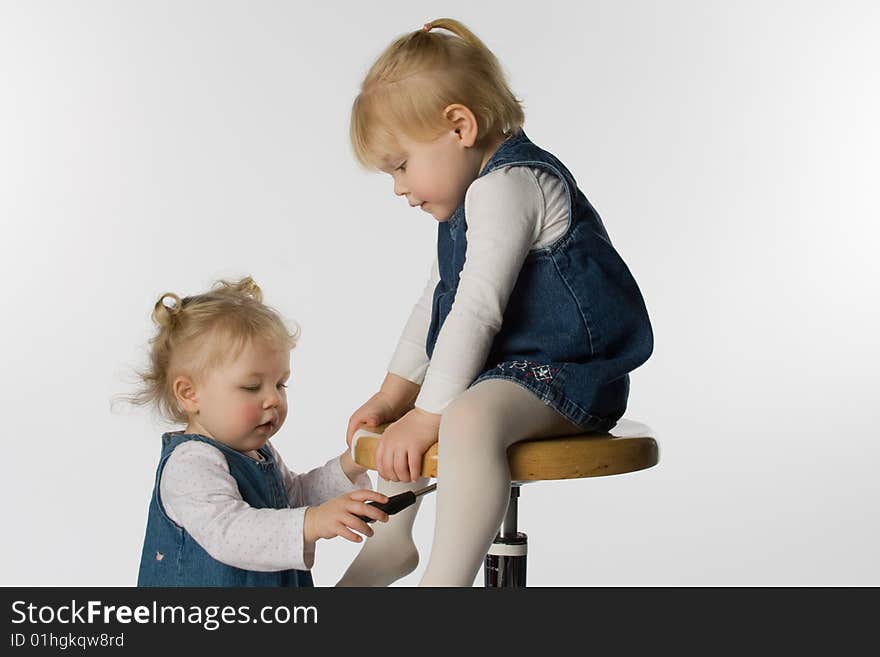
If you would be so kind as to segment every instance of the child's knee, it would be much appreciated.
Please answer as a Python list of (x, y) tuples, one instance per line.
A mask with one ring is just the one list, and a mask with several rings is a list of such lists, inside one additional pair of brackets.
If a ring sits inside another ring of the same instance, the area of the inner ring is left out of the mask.
[(452, 401), (442, 415), (439, 432), (440, 451), (448, 453), (460, 447), (468, 449), (475, 449), (481, 446), (494, 449), (495, 439), (498, 433), (499, 423), (485, 407), (467, 396), (464, 395)]

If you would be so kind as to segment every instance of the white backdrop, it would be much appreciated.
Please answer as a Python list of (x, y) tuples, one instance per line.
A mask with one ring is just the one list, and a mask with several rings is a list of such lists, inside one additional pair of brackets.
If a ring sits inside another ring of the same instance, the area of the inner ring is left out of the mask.
[[(653, 321), (657, 350), (633, 376), (628, 417), (651, 424), (662, 447), (659, 467), (625, 476), (529, 485), (522, 493), (519, 522), (530, 538), (529, 576), (531, 585), (879, 585), (877, 346), (878, 221), (880, 16), (876, 2), (639, 1), (541, 2), (105, 2), (0, 2), (0, 278), (3, 282), (0, 370), (4, 449), (1, 585), (134, 585), (162, 426), (145, 409), (110, 408), (112, 395), (130, 391), (131, 369), (144, 363), (151, 306), (160, 292), (197, 293), (220, 277), (254, 275), (271, 304), (304, 328), (294, 356), (290, 418), (274, 441), (291, 466), (306, 470), (342, 451), (347, 418), (378, 386), (402, 326), (428, 275), (436, 224), (392, 194), (391, 178), (358, 169), (346, 141), (349, 107), (369, 63), (396, 36), (440, 16), (455, 16), (470, 26), (500, 58), (525, 106), (529, 136), (567, 163), (641, 285)], [(359, 547), (339, 539), (319, 543), (315, 583), (333, 585)], [(418, 583), (430, 546), (435, 502), (428, 497), (415, 527), (423, 563), (402, 585)]]

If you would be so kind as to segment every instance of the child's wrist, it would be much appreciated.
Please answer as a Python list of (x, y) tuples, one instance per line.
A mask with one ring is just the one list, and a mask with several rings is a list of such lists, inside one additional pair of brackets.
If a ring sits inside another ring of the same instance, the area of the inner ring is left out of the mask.
[(340, 457), (341, 468), (351, 482), (354, 483), (353, 479), (367, 471), (367, 468), (360, 465), (355, 461), (350, 451), (346, 450)]
[(306, 507), (304, 515), (303, 526), (303, 539), (306, 546), (316, 544), (317, 537), (313, 527), (315, 508), (313, 507)]
[(389, 404), (395, 411), (402, 414), (412, 409), (422, 386), (388, 371), (379, 389), (379, 393)]
[(442, 415), (438, 413), (431, 412), (414, 406), (412, 410), (424, 420), (430, 422), (435, 425), (439, 427)]

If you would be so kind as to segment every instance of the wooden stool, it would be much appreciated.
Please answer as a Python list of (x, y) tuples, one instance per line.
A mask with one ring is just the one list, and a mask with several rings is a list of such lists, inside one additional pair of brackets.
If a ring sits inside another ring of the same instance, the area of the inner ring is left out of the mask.
[[(507, 450), (512, 482), (510, 499), (507, 511), (498, 533), (486, 557), (484, 568), (485, 587), (525, 587), (526, 580), (527, 535), (517, 531), (517, 502), (521, 484), (533, 481), (571, 479), (613, 475), (637, 471), (657, 465), (659, 458), (658, 446), (648, 426), (622, 418), (610, 433), (592, 433), (554, 438), (526, 440), (513, 445)], [(360, 437), (355, 447), (355, 461), (364, 467), (375, 470), (374, 453), (381, 437), (365, 435)], [(424, 455), (422, 465), (422, 477), (433, 477), (437, 476), (438, 446), (436, 442)], [(371, 433), (381, 435), (387, 425), (369, 429)]]

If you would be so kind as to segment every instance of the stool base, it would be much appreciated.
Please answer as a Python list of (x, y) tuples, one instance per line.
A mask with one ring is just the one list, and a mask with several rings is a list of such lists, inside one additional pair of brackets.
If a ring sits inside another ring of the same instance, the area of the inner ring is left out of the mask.
[(527, 558), (527, 535), (518, 531), (517, 536), (509, 537), (496, 536), (494, 541), (485, 559), (484, 568), (484, 587), (489, 588), (526, 588)]
[(499, 531), (485, 558), (484, 567), (484, 586), (488, 588), (521, 588), (526, 587), (527, 557), (527, 535), (517, 531), (517, 518), (519, 490), (519, 484), (512, 484), (508, 508)]

